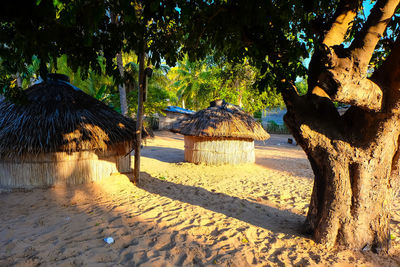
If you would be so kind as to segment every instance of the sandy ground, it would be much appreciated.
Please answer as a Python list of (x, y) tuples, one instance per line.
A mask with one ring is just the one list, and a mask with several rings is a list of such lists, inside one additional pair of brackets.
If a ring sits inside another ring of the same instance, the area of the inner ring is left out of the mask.
[[(75, 186), (57, 186), (52, 188), (0, 193), (0, 266), (199, 266), (400, 266), (400, 203), (396, 200), (391, 227), (395, 237), (390, 255), (378, 256), (370, 252), (328, 250), (301, 233), (301, 226), (306, 214), (312, 186), (312, 172), (303, 151), (294, 145), (287, 144), (287, 136), (273, 135), (267, 142), (256, 142), (256, 163), (236, 166), (221, 166), (217, 167), (184, 163), (183, 142), (182, 136), (166, 132), (158, 132), (155, 139), (148, 141), (143, 150), (141, 179), (139, 187), (133, 186), (126, 175), (115, 175), (97, 183)], [(110, 236), (116, 241), (112, 244), (106, 244), (103, 239)]]

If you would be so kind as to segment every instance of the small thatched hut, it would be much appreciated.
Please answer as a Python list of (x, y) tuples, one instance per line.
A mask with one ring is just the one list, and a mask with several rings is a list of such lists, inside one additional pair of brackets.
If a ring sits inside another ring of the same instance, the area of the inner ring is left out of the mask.
[(210, 107), (196, 113), (189, 118), (176, 125), (172, 130), (173, 131), (184, 135), (185, 149), (185, 161), (196, 163), (203, 163), (211, 165), (229, 164), (250, 163), (255, 161), (254, 145), (254, 140), (265, 140), (269, 138), (269, 135), (257, 121), (252, 117), (237, 106), (227, 103), (223, 100), (217, 100), (210, 103)]
[(49, 80), (35, 85), (26, 90), (26, 103), (16, 104), (6, 100), (0, 102), (0, 188), (27, 188), (60, 184), (78, 184), (98, 180), (113, 173), (130, 171), (130, 155), (135, 139), (136, 125), (134, 121), (121, 115), (106, 105), (71, 85), (67, 76), (49, 75)]

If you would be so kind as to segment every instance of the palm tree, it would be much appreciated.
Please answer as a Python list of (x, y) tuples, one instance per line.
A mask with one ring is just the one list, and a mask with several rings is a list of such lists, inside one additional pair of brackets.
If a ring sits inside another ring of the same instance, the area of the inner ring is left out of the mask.
[(185, 108), (198, 109), (203, 107), (210, 97), (210, 94), (214, 91), (214, 87), (212, 83), (212, 72), (207, 63), (207, 59), (201, 61), (191, 62), (186, 55), (184, 60), (178, 62), (177, 67), (172, 68), (172, 72), (170, 76), (173, 81), (172, 86), (176, 91), (176, 95), (181, 105)]

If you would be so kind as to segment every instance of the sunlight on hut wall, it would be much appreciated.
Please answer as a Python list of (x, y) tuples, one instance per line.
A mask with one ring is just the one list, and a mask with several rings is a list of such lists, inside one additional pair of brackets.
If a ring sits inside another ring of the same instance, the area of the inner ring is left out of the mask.
[(257, 121), (249, 114), (244, 111), (239, 107), (226, 102), (223, 100), (216, 100), (211, 102), (208, 108), (197, 112), (187, 119), (182, 121), (171, 129), (174, 132), (179, 133), (184, 135), (185, 145), (185, 161), (196, 163), (203, 163), (209, 165), (251, 163), (255, 163), (254, 140), (265, 140), (269, 138), (269, 135)]
[(236, 164), (245, 163), (255, 163), (254, 141), (250, 139), (212, 138), (206, 137), (184, 136), (185, 148), (185, 161), (196, 163), (203, 163), (209, 165)]
[[(129, 118), (123, 116), (103, 103), (83, 92), (69, 83), (68, 77), (50, 74), (46, 82), (37, 83), (26, 90), (26, 103), (16, 104), (6, 100), (0, 102), (0, 188), (28, 188), (61, 184), (80, 184), (99, 180), (114, 173), (131, 171), (131, 162), (130, 152), (135, 142), (136, 122)], [(147, 132), (143, 130), (142, 134), (144, 138), (148, 136)]]
[[(27, 155), (22, 157), (5, 160), (0, 160), (0, 186), (6, 188), (29, 188), (62, 184), (81, 184), (93, 181), (98, 181), (105, 177), (107, 177), (114, 173), (125, 172), (130, 172), (131, 158), (129, 154), (126, 156), (120, 154), (120, 150), (113, 149), (106, 152), (101, 152), (85, 151), (69, 153), (65, 152), (44, 153), (37, 155)], [(129, 144), (126, 144), (126, 148), (129, 149)]]

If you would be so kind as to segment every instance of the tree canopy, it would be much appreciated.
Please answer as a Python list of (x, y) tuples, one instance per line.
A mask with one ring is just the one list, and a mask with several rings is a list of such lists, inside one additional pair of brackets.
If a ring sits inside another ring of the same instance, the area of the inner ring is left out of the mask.
[(174, 29), (179, 19), (180, 14), (174, 1), (63, 1), (59, 0), (49, 1), (39, 1), (29, 1), (20, 6), (10, 2), (2, 2), (0, 8), (0, 57), (2, 61), (2, 66), (10, 73), (24, 72), (27, 64), (32, 64), (32, 57), (39, 57), (41, 64), (39, 68), (43, 77), (48, 70), (46, 64), (50, 62), (56, 63), (57, 58), (64, 54), (68, 55), (68, 64), (75, 72), (79, 67), (84, 75), (90, 68), (95, 71), (100, 71), (97, 57), (101, 56), (105, 59), (106, 73), (115, 77), (119, 77), (118, 71), (115, 60), (115, 55), (122, 51), (146, 52), (150, 61), (155, 65), (159, 65), (162, 59), (172, 65), (176, 60), (182, 37), (182, 32)]
[[(173, 66), (181, 52), (187, 52), (192, 60), (205, 57), (213, 49), (217, 50), (216, 57), (224, 55), (228, 60), (239, 62), (248, 56), (252, 65), (260, 69), (263, 79), (258, 79), (262, 89), (283, 77), (295, 80), (297, 76), (304, 76), (306, 69), (302, 64), (302, 60), (307, 57), (315, 38), (308, 26), (313, 20), (320, 19), (327, 20), (329, 10), (333, 10), (336, 1), (315, 1), (311, 3), (279, 1), (259, 3), (258, 1), (244, 2), (234, 1), (127, 1), (40, 1), (31, 2), (18, 6), (7, 1), (1, 4), (0, 45), (0, 55), (2, 66), (12, 73), (23, 72), (27, 64), (32, 63), (32, 57), (39, 57), (41, 64), (41, 74), (47, 72), (46, 63), (52, 61), (56, 64), (56, 59), (63, 54), (68, 54), (68, 64), (75, 72), (79, 67), (84, 75), (89, 68), (99, 72), (98, 57), (103, 56), (106, 61), (106, 73), (118, 77), (115, 56), (120, 51), (146, 52), (153, 64), (159, 65), (163, 58), (169, 66)], [(111, 23), (113, 19), (120, 23)]]
[[(216, 62), (222, 59), (230, 64), (236, 76), (247, 75), (246, 68), (251, 67), (257, 70), (256, 86), (261, 92), (270, 87), (282, 92), (288, 111), (284, 119), (294, 137), (307, 154), (315, 175), (315, 183), (305, 226), (316, 240), (329, 246), (339, 244), (358, 249), (368, 247), (377, 252), (388, 249), (390, 206), (400, 181), (399, 121), (400, 105), (399, 61), (400, 56), (399, 21), (399, 0), (356, 1), (350, 0), (272, 1), (181, 0), (152, 1), (49, 1), (37, 0), (21, 6), (7, 1), (0, 5), (0, 55), (2, 72), (8, 73), (1, 80), (10, 80), (10, 75), (24, 72), (34, 57), (39, 57), (41, 72), (45, 75), (48, 62), (56, 63), (56, 59), (63, 54), (68, 54), (68, 63), (75, 71), (80, 66), (82, 72), (99, 69), (98, 56), (105, 58), (106, 73), (120, 78), (114, 56), (122, 51), (148, 55), (149, 62), (159, 67), (163, 58), (171, 66), (186, 53), (190, 63), (212, 54)], [(299, 94), (295, 84), (298, 77), (307, 79), (307, 86), (301, 82), (300, 87), (309, 89), (305, 95)], [(343, 115), (339, 114), (334, 104), (335, 101), (352, 105)], [(202, 94), (213, 88), (204, 88), (200, 82), (198, 87)], [(250, 64), (235, 69), (244, 59)], [(186, 83), (187, 96), (194, 87)], [(238, 82), (227, 74), (226, 82)], [(307, 58), (311, 59), (308, 68), (302, 62)], [(197, 77), (206, 76), (209, 70), (205, 69)], [(142, 55), (140, 66), (144, 64)]]
[[(32, 58), (36, 57), (40, 58), (42, 75), (47, 71), (46, 64), (64, 54), (68, 54), (68, 64), (75, 71), (80, 67), (84, 75), (89, 68), (100, 71), (98, 56), (104, 56), (107, 74), (118, 77), (114, 55), (121, 51), (145, 51), (154, 65), (160, 65), (162, 60), (173, 67), (181, 52), (187, 52), (190, 59), (203, 58), (213, 49), (216, 58), (223, 56), (232, 62), (241, 62), (246, 56), (252, 65), (261, 71), (258, 83), (261, 89), (287, 82), (306, 75), (308, 69), (301, 63), (308, 57), (310, 52), (321, 49), (322, 39), (330, 23), (335, 17), (335, 11), (345, 7), (336, 0), (326, 1), (252, 1), (248, 2), (232, 1), (78, 1), (71, 2), (58, 0), (50, 1), (38, 0), (19, 5), (6, 1), (0, 4), (0, 57), (2, 61), (2, 67), (10, 73), (24, 72), (27, 64), (32, 64)], [(399, 30), (398, 16), (392, 16), (384, 38), (379, 41), (373, 58), (374, 66), (378, 66), (390, 49)], [(351, 27), (346, 33), (346, 42), (350, 43), (365, 21), (364, 9), (360, 9)], [(111, 23), (112, 18), (120, 23)]]

